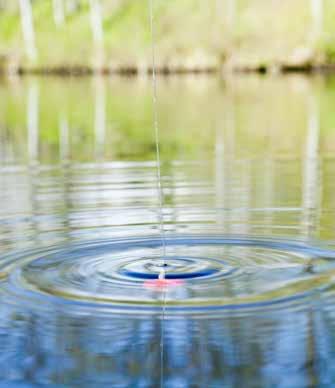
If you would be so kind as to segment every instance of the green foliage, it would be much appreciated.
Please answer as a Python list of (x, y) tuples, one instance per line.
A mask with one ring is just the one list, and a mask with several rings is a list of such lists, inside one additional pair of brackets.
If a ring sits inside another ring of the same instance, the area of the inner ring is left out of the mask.
[(332, 39), (327, 38), (321, 45), (322, 50), (324, 53), (325, 59), (327, 63), (335, 63), (335, 47), (334, 40)]
[[(155, 35), (157, 46), (157, 64), (200, 63), (214, 65), (233, 55), (239, 60), (253, 63), (278, 61), (289, 57), (296, 48), (309, 46), (313, 49), (316, 41), (311, 38), (311, 28), (312, 24), (310, 2), (305, 0), (281, 0), (274, 3), (262, 0), (247, 1), (243, 0), (235, 0), (235, 17), (229, 21), (226, 12), (226, 0), (219, 1), (215, 0), (202, 1), (196, 0), (153, 0), (154, 8)], [(90, 23), (88, 0), (77, 0), (77, 7), (73, 10), (66, 10), (65, 24), (56, 27), (54, 22), (52, 0), (33, 0), (33, 12), (38, 58), (34, 66), (76, 65), (91, 66), (97, 54), (97, 49), (94, 45)], [(150, 63), (150, 48), (151, 42), (149, 22), (149, 0), (101, 0), (103, 15), (104, 45), (104, 59), (106, 65), (133, 65)], [(28, 64), (25, 54), (18, 3), (12, 0), (5, 0), (6, 7), (0, 13), (0, 55), (12, 56), (20, 59), (23, 65)], [(334, 33), (335, 3), (331, 0), (324, 0), (324, 31), (317, 43), (329, 61), (333, 61), (334, 53)]]

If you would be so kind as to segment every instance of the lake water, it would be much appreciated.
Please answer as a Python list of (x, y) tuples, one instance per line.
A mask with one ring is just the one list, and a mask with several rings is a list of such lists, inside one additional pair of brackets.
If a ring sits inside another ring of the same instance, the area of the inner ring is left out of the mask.
[[(33, 78), (0, 80), (0, 387), (239, 387), (333, 387), (335, 382), (335, 195), (335, 78), (288, 76), (284, 77), (247, 75), (222, 79), (215, 77), (171, 77), (158, 80), (158, 114), (160, 125), (164, 224), (166, 239), (166, 257), (162, 258), (162, 241), (160, 235), (151, 91), (150, 79), (104, 78), (71, 79)], [(167, 277), (164, 282), (157, 280), (163, 266)]]

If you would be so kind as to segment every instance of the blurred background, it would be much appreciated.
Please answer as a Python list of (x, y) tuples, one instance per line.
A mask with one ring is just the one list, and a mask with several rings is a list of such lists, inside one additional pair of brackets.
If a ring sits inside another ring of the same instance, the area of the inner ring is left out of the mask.
[[(255, 0), (251, 2), (246, 0), (169, 0), (155, 0), (154, 13), (158, 56), (157, 65), (166, 71), (204, 70), (219, 71), (224, 67), (245, 70), (279, 70), (306, 69), (332, 66), (335, 60), (334, 24), (335, 6), (334, 0)], [(150, 67), (150, 32), (149, 31), (148, 0), (0, 0), (0, 68), (4, 71), (15, 72), (36, 69), (40, 71), (64, 71), (86, 72), (94, 70), (142, 72)]]

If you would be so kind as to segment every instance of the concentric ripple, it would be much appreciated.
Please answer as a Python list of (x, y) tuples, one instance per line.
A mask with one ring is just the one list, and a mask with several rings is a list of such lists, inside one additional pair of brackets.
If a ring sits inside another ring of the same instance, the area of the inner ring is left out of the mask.
[[(71, 304), (75, 306), (148, 309), (156, 309), (162, 306), (162, 294), (167, 309), (174, 311), (180, 310), (238, 308), (259, 306), (294, 300), (298, 298), (307, 297), (320, 290), (331, 289), (335, 278), (335, 252), (327, 247), (311, 245), (301, 241), (262, 238), (262, 239), (220, 236), (171, 236), (166, 239), (166, 257), (161, 257), (161, 238), (149, 237), (118, 239), (84, 242), (43, 251), (9, 255), (3, 259), (0, 269), (0, 290), (13, 300), (25, 301), (30, 305), (42, 305), (46, 303)], [(159, 282), (159, 276), (163, 268), (166, 280), (164, 283)]]

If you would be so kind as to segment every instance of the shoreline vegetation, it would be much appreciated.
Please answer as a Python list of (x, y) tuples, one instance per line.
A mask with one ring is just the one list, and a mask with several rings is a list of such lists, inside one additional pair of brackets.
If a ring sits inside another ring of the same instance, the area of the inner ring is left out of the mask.
[[(335, 64), (283, 64), (267, 65), (261, 64), (257, 65), (240, 65), (231, 67), (224, 64), (221, 66), (209, 66), (193, 65), (173, 67), (165, 66), (158, 66), (154, 69), (157, 75), (168, 76), (170, 75), (223, 74), (227, 73), (232, 74), (245, 74), (249, 73), (268, 74), (306, 73), (311, 74), (331, 74), (335, 73)], [(77, 65), (62, 66), (42, 67), (24, 67), (20, 66), (16, 68), (9, 69), (4, 67), (0, 67), (0, 76), (24, 76), (28, 75), (49, 76), (90, 76), (94, 75), (109, 76), (115, 75), (131, 77), (132, 76), (150, 76), (153, 70), (152, 67), (143, 68), (134, 65), (127, 66), (105, 67), (100, 68)]]
[[(157, 74), (166, 75), (172, 74), (247, 73), (251, 72), (262, 73), (315, 72), (335, 73), (335, 3), (330, 0), (271, 0), (253, 0), (252, 4), (247, 0), (210, 0), (206, 1), (192, 0), (154, 0), (154, 32)], [(151, 40), (148, 15), (148, 0), (0, 0), (0, 75), (29, 75), (80, 76), (99, 74), (106, 75), (123, 75), (130, 76), (151, 74)]]

